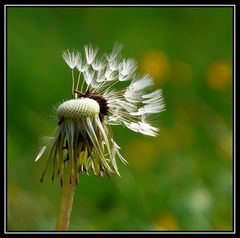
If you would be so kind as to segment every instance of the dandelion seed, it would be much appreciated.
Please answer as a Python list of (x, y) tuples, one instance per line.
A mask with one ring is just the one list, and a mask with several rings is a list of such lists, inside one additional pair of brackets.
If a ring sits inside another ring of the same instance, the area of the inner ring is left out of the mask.
[(69, 50), (65, 50), (67, 51), (64, 51), (62, 56), (63, 56), (64, 59), (67, 64), (71, 69), (75, 68), (78, 63), (79, 58), (79, 56), (80, 58), (79, 53), (71, 52)]
[(92, 63), (96, 56), (98, 50), (93, 48), (90, 44), (89, 46), (85, 46), (84, 48), (85, 50), (86, 60), (88, 64), (92, 64)]
[[(36, 161), (46, 152), (44, 151), (49, 151), (46, 169), (49, 161), (53, 160), (53, 168), (52, 181), (57, 174), (61, 182), (67, 166), (70, 169), (69, 182), (78, 184), (79, 174), (87, 174), (91, 170), (96, 175), (120, 175), (117, 165), (117, 159), (126, 164), (127, 162), (120, 153), (120, 148), (114, 140), (111, 130), (110, 125), (121, 125), (126, 127), (133, 131), (150, 136), (156, 136), (159, 129), (155, 127), (146, 119), (152, 114), (158, 113), (164, 110), (164, 104), (161, 90), (149, 91), (150, 86), (154, 85), (150, 75), (137, 76), (135, 72), (137, 67), (134, 59), (121, 59), (120, 55), (121, 45), (114, 44), (113, 51), (109, 54), (105, 54), (102, 58), (97, 58), (97, 49), (91, 46), (85, 46), (82, 54), (71, 52), (68, 50), (63, 52), (63, 57), (68, 66), (73, 70), (77, 70), (79, 72), (76, 88), (74, 82), (74, 77), (73, 75), (72, 98), (63, 102), (56, 108), (56, 112), (58, 119), (58, 127), (53, 137), (47, 141), (37, 156)], [(114, 85), (129, 80), (130, 84), (125, 88), (117, 90), (113, 88)], [(41, 179), (45, 176), (45, 169)]]

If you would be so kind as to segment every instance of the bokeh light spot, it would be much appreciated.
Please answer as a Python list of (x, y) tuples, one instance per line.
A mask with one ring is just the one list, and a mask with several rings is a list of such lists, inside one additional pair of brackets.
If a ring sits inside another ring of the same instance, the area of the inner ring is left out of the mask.
[(231, 86), (232, 76), (232, 67), (230, 63), (229, 63), (225, 60), (218, 60), (210, 65), (207, 71), (206, 80), (207, 83), (210, 88), (221, 91), (227, 89)]
[(154, 228), (155, 230), (170, 231), (179, 230), (179, 225), (176, 217), (174, 213), (168, 211), (166, 212), (165, 212), (158, 217), (154, 223)]
[(145, 53), (140, 61), (140, 69), (142, 72), (147, 74), (148, 73), (152, 76), (155, 81), (156, 84), (158, 85), (162, 85), (168, 78), (170, 74), (170, 64), (168, 58), (166, 54), (160, 51), (156, 50), (150, 50)]
[(226, 160), (231, 160), (232, 158), (232, 137), (231, 133), (229, 133), (226, 135), (221, 137), (218, 141), (217, 153), (218, 153), (220, 158), (225, 160), (228, 159)]
[(202, 188), (197, 188), (199, 189), (194, 190), (191, 195), (190, 198), (189, 204), (191, 209), (196, 212), (202, 212), (206, 211), (210, 208), (211, 202), (211, 197), (209, 193), (206, 189)]

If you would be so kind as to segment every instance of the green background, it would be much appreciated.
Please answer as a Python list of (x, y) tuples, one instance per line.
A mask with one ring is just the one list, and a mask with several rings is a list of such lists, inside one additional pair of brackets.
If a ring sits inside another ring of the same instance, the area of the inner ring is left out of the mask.
[(51, 169), (42, 183), (38, 182), (44, 166), (45, 157), (35, 163), (34, 160), (39, 150), (39, 138), (43, 135), (51, 135), (56, 125), (53, 107), (63, 100), (70, 99), (71, 81), (71, 73), (61, 56), (63, 50), (68, 49), (82, 50), (84, 45), (90, 43), (97, 45), (104, 52), (109, 52), (116, 41), (124, 44), (122, 56), (135, 58), (138, 62), (138, 72), (151, 74), (156, 82), (153, 89), (162, 88), (167, 110), (158, 114), (155, 121), (160, 128), (160, 135), (154, 138), (141, 135), (118, 126), (113, 127), (115, 139), (120, 146), (122, 155), (129, 161), (128, 167), (118, 162), (121, 177), (103, 178), (92, 175), (81, 177), (75, 195), (70, 230), (104, 231), (125, 230), (183, 230), (188, 231), (199, 230), (231, 230), (233, 225), (232, 216), (232, 50), (232, 7), (179, 8), (173, 7), (132, 7), (128, 8), (120, 7), (7, 7), (7, 230), (12, 231), (26, 230), (31, 231), (54, 230), (60, 190), (58, 180), (51, 184)]

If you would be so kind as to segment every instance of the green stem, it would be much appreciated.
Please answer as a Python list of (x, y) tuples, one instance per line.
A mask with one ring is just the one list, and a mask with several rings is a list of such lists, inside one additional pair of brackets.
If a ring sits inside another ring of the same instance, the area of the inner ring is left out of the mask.
[(70, 219), (71, 215), (73, 200), (75, 187), (75, 183), (72, 181), (71, 185), (68, 180), (66, 175), (65, 178), (63, 182), (63, 186), (61, 188), (62, 192), (61, 193), (60, 204), (58, 212), (56, 227), (56, 230), (60, 231), (68, 230), (69, 228)]

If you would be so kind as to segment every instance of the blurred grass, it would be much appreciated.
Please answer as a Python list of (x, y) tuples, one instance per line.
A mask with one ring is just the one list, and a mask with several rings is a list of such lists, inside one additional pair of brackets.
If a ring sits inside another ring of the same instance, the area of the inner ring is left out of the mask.
[(139, 72), (152, 74), (155, 81), (155, 88), (159, 87), (163, 89), (166, 105), (166, 111), (162, 112), (155, 120), (161, 129), (159, 137), (153, 138), (146, 137), (119, 127), (113, 127), (115, 138), (122, 149), (122, 154), (130, 163), (127, 167), (118, 162), (122, 178), (98, 178), (92, 175), (81, 177), (79, 186), (76, 191), (70, 229), (77, 230), (232, 230), (232, 65), (232, 9), (227, 7), (191, 8), (157, 7), (153, 8), (71, 7), (60, 8), (54, 7), (8, 7), (7, 12), (7, 136), (8, 150), (7, 165), (8, 193), (7, 208), (8, 230), (50, 230), (54, 229), (59, 196), (59, 188), (57, 183), (51, 185), (49, 173), (42, 185), (38, 182), (45, 160), (34, 163), (34, 159), (38, 152), (40, 135), (50, 135), (57, 124), (51, 119), (52, 107), (70, 96), (71, 84), (70, 72), (60, 56), (65, 48), (81, 50), (85, 44), (90, 42), (99, 46), (103, 52), (110, 51), (115, 41), (125, 44), (123, 56), (136, 58), (139, 63)]

